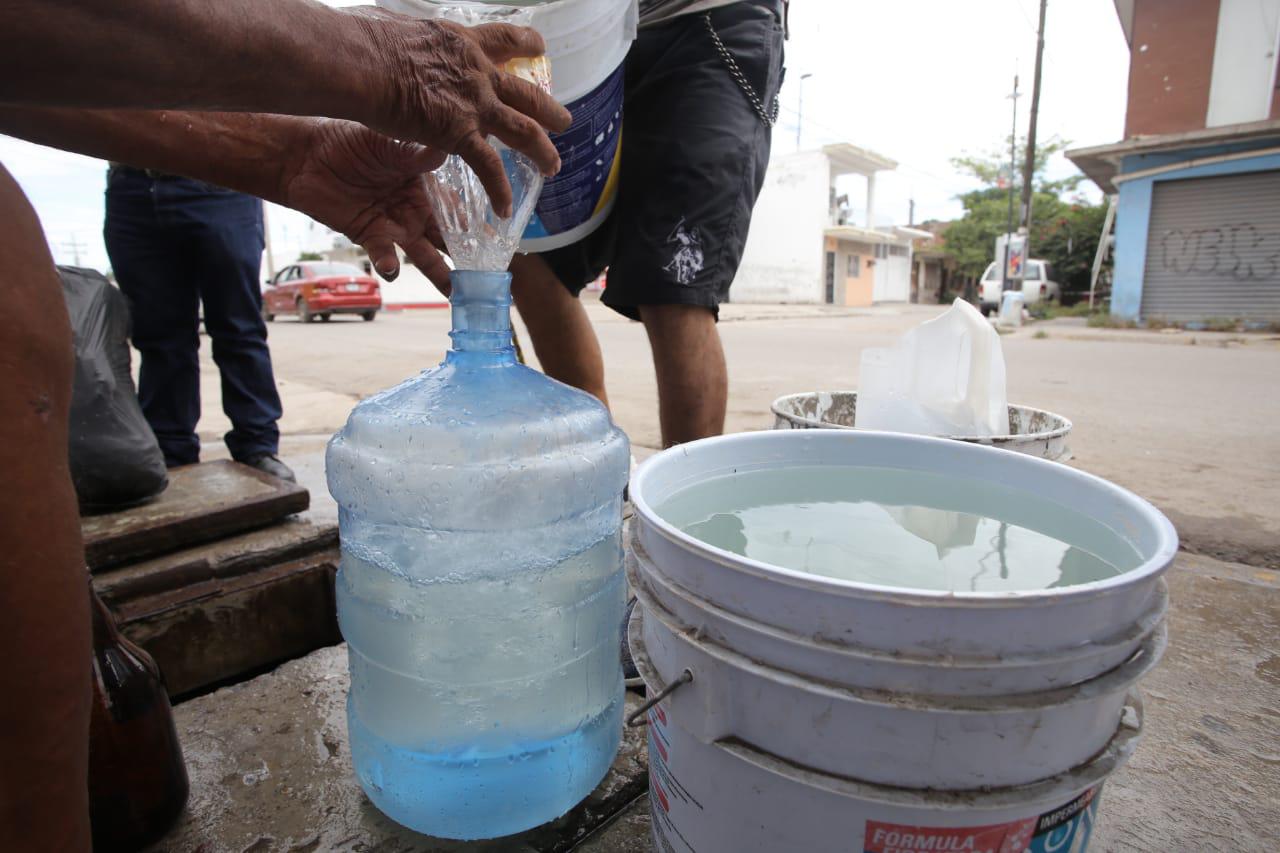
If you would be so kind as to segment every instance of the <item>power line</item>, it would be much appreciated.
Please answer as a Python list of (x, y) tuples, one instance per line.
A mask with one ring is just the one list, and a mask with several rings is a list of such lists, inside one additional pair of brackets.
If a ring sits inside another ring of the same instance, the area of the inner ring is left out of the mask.
[(1009, 0), (1018, 10), (1028, 28), (1034, 33), (1038, 33), (1038, 29), (1026, 12), (1021, 3), (1020, 0)]

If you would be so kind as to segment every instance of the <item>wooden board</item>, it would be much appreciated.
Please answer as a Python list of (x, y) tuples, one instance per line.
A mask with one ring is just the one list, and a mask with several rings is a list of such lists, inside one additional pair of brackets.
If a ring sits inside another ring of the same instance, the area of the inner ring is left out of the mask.
[(145, 505), (113, 513), (85, 517), (81, 520), (86, 559), (91, 571), (151, 557), (269, 525), (309, 507), (309, 492), (304, 488), (231, 461), (223, 460), (170, 469), (170, 484), (157, 500)]
[(94, 575), (94, 586), (115, 616), (123, 634), (149, 651), (161, 668), (171, 695), (179, 696), (254, 674), (267, 667), (339, 641), (333, 595), (333, 579), (338, 560), (337, 527), (294, 518), (260, 529), (119, 568), (102, 570)]

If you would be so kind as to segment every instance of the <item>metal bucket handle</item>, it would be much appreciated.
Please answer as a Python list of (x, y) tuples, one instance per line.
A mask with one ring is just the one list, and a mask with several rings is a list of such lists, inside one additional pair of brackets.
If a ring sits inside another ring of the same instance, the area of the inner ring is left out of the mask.
[[(694, 677), (691, 669), (685, 668), (679, 677), (650, 698), (626, 718), (626, 726), (631, 727), (639, 727), (647, 724), (647, 712), (682, 686), (693, 681)], [(648, 662), (646, 654), (644, 669), (648, 674), (644, 676), (646, 682), (661, 683), (657, 673)], [(639, 659), (633, 651), (633, 660), (636, 664), (638, 670), (642, 669)]]

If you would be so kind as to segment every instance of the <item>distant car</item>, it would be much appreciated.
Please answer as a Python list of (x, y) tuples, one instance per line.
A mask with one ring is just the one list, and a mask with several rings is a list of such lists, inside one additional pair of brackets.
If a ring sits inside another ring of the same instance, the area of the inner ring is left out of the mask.
[[(1030, 306), (1042, 301), (1049, 303), (1058, 303), (1061, 298), (1061, 289), (1059, 284), (1053, 280), (1053, 270), (1047, 261), (1034, 259), (1026, 263), (1026, 275), (1023, 281), (1022, 291), (1025, 305)], [(999, 310), (1002, 284), (1001, 275), (1001, 264), (992, 262), (986, 269), (980, 281), (980, 309), (985, 316)]]
[(304, 322), (310, 323), (317, 317), (327, 322), (333, 314), (358, 314), (366, 321), (373, 321), (383, 305), (378, 281), (358, 267), (348, 263), (315, 261), (298, 263), (284, 268), (271, 280), (263, 294), (263, 316), (269, 323), (278, 315), (295, 314)]

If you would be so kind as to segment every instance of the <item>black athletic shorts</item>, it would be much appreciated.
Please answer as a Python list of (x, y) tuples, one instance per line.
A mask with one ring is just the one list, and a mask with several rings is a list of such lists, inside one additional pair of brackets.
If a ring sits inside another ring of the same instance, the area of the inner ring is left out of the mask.
[[(718, 52), (703, 13), (693, 13), (641, 31), (626, 58), (619, 182), (614, 210), (598, 229), (577, 243), (541, 254), (561, 281), (575, 295), (609, 268), (603, 302), (629, 318), (639, 319), (638, 305), (681, 304), (704, 306), (715, 312), (726, 298), (741, 259), (753, 207), (762, 186), (769, 157), (771, 133)], [(768, 114), (783, 79), (783, 0), (743, 0), (710, 10), (710, 22)]]

